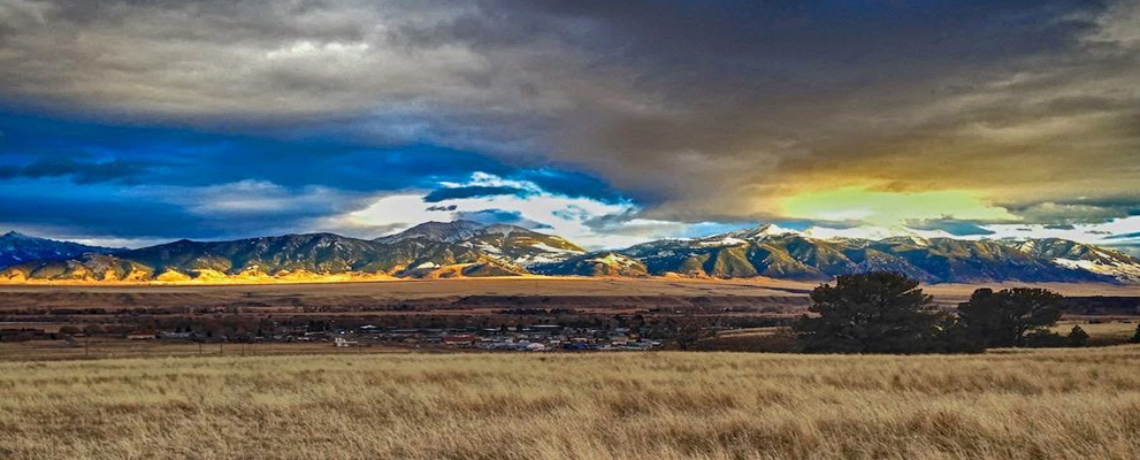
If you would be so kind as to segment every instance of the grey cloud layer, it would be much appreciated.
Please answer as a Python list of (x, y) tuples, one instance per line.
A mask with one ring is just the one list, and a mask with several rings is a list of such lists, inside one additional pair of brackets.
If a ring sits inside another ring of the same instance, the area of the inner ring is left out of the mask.
[(486, 151), (505, 158), (548, 159), (594, 171), (650, 206), (645, 217), (693, 221), (753, 218), (777, 214), (777, 198), (805, 186), (870, 184), (895, 190), (966, 188), (1045, 223), (1129, 213), (1129, 207), (1070, 203), (1077, 198), (1140, 203), (1140, 109), (1140, 9), (1135, 1), (1033, 1), (833, 2), (727, 1), (718, 3), (673, 1), (285, 1), (0, 1), (0, 96), (10, 104), (117, 117), (254, 130), (302, 128), (344, 134), (383, 143), (427, 142)]

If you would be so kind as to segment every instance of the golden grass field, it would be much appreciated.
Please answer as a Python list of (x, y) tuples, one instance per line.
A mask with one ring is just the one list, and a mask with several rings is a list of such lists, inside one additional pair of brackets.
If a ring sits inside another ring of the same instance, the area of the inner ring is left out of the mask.
[(909, 459), (1140, 459), (1140, 346), (1003, 352), (972, 356), (821, 356), (711, 353), (543, 354), (396, 354), (144, 359), (0, 363), (0, 459), (95, 459), (152, 458), (209, 459), (612, 459), (680, 458)]

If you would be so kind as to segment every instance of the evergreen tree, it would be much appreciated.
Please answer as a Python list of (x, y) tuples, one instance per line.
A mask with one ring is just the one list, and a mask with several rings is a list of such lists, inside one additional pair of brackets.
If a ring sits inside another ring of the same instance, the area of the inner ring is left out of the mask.
[(979, 336), (984, 338), (988, 346), (1004, 347), (1025, 345), (1025, 338), (1028, 333), (1053, 326), (1061, 316), (1061, 295), (1045, 289), (1027, 288), (1014, 288), (995, 292), (991, 289), (983, 288), (975, 291), (969, 301), (959, 305), (958, 314), (961, 322)]
[(939, 341), (945, 319), (932, 304), (933, 298), (918, 288), (919, 281), (891, 272), (872, 272), (863, 274), (839, 275), (834, 285), (821, 285), (810, 293), (813, 304), (809, 309), (816, 317), (803, 316), (793, 327), (800, 347), (807, 352), (861, 353), (910, 353), (939, 351)]

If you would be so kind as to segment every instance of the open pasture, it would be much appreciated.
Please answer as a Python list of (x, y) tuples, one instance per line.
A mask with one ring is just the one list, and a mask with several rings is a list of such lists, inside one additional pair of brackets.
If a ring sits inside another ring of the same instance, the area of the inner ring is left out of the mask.
[(587, 354), (524, 355), (518, 354), (354, 354), (307, 356), (170, 358), (0, 363), (0, 457), (27, 459), (115, 459), (128, 458), (241, 459), (377, 458), (454, 459), (767, 458), (864, 459), (1131, 459), (1140, 457), (1140, 346), (1123, 346), (1092, 349), (1012, 351), (970, 356), (819, 356), (713, 353)]

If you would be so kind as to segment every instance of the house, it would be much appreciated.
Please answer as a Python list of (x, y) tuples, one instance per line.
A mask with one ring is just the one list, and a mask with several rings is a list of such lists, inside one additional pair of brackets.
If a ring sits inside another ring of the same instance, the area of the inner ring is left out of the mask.
[(334, 340), (334, 347), (343, 347), (358, 346), (360, 342), (354, 341), (350, 341), (344, 338), (340, 337), (336, 337)]

